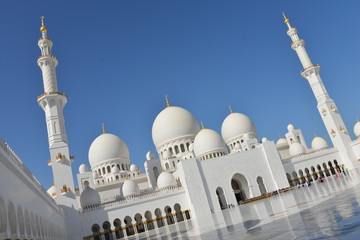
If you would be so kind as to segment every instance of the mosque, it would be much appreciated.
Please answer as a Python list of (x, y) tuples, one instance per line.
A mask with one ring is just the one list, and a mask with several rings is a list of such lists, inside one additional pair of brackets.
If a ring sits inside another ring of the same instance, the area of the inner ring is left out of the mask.
[(144, 166), (145, 172), (131, 162), (128, 147), (121, 138), (104, 130), (91, 144), (88, 155), (90, 169), (86, 163), (81, 164), (77, 176), (78, 187), (75, 186), (71, 165), (74, 159), (70, 154), (64, 120), (63, 110), (67, 100), (66, 94), (59, 92), (55, 70), (59, 60), (52, 54), (53, 41), (47, 36), (47, 30), (42, 17), (41, 37), (37, 42), (42, 54), (36, 61), (42, 72), (44, 92), (37, 100), (40, 107), (44, 110), (49, 142), (50, 158), (48, 162), (53, 172), (54, 184), (46, 191), (5, 141), (0, 140), (0, 181), (9, 183), (1, 186), (0, 197), (0, 239), (82, 239), (87, 240), (118, 239), (155, 233), (185, 232), (192, 229), (206, 231), (214, 225), (213, 219), (209, 216), (224, 209), (260, 199), (271, 193), (310, 181), (315, 181), (321, 178), (329, 178), (340, 173), (351, 171), (359, 167), (360, 155), (360, 122), (356, 123), (353, 130), (357, 139), (352, 140), (335, 103), (330, 97), (320, 76), (320, 66), (312, 63), (305, 47), (305, 41), (299, 38), (296, 28), (292, 27), (288, 18), (284, 15), (287, 32), (292, 42), (291, 47), (297, 54), (303, 67), (301, 74), (309, 83), (317, 102), (317, 107), (334, 147), (329, 147), (327, 142), (319, 136), (314, 137), (310, 146), (306, 143), (301, 131), (291, 124), (287, 126), (288, 132), (275, 143), (265, 138), (258, 139), (256, 129), (251, 119), (243, 114), (233, 112), (230, 107), (230, 113), (223, 121), (220, 134), (201, 125), (190, 112), (183, 108), (171, 105), (166, 98), (166, 108), (157, 115), (152, 127), (152, 137), (157, 153), (147, 152)]

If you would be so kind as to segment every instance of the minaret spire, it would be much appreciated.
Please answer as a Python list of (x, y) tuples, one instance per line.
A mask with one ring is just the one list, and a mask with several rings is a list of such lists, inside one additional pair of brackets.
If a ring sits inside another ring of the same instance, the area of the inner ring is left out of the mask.
[(40, 28), (40, 32), (42, 32), (42, 37), (45, 38), (47, 37), (47, 28), (44, 23), (44, 16), (42, 16), (40, 17), (42, 25)]
[(320, 65), (312, 63), (308, 54), (305, 48), (305, 41), (298, 37), (296, 28), (290, 25), (290, 21), (283, 11), (284, 22), (288, 27), (287, 34), (292, 40), (291, 48), (296, 52), (303, 67), (301, 74), (309, 83), (317, 102), (317, 107), (326, 128), (334, 146), (339, 149), (339, 152), (346, 166), (350, 169), (354, 168), (355, 156), (350, 145), (351, 140), (348, 132), (345, 127), (345, 125), (334, 101), (330, 97), (320, 76)]
[(170, 107), (171, 106), (168, 99), (168, 95), (167, 94), (165, 95), (166, 103), (167, 107)]

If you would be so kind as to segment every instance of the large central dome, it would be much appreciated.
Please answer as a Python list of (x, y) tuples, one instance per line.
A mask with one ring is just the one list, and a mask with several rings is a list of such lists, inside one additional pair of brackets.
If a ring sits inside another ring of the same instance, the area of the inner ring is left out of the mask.
[(156, 118), (153, 124), (152, 129), (152, 136), (154, 144), (157, 147), (171, 140), (176, 139), (182, 137), (190, 136), (194, 137), (200, 130), (199, 124), (193, 115), (188, 111), (180, 107), (170, 106), (161, 111)]
[(90, 147), (88, 155), (89, 159), (90, 165), (93, 166), (100, 162), (110, 160), (122, 160), (125, 162), (129, 162), (130, 160), (128, 148), (124, 141), (117, 136), (113, 134), (108, 133), (104, 133), (97, 137), (93, 142)]

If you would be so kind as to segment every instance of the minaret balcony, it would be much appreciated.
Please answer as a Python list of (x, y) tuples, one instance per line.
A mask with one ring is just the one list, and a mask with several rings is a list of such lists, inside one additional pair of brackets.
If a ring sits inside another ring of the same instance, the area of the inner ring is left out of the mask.
[(340, 132), (345, 133), (346, 133), (346, 129), (345, 128), (341, 126), (340, 128)]
[(336, 111), (336, 107), (332, 105), (330, 108), (331, 111), (334, 112)]

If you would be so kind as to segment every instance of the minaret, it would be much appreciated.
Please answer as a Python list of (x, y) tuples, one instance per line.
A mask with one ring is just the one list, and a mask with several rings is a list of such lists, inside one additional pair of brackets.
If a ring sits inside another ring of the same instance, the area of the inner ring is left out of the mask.
[(51, 51), (53, 43), (51, 39), (47, 37), (47, 29), (44, 23), (44, 17), (41, 17), (42, 25), (40, 29), (42, 36), (38, 41), (38, 45), (41, 50), (41, 55), (37, 60), (37, 65), (41, 68), (42, 72), (44, 88), (44, 93), (38, 97), (38, 103), (45, 112), (46, 121), (48, 136), (50, 155), (51, 159), (48, 161), (48, 165), (52, 167), (54, 180), (54, 184), (56, 189), (56, 200), (59, 204), (69, 206), (73, 205), (76, 206), (75, 190), (71, 166), (73, 159), (69, 154), (67, 135), (65, 129), (63, 110), (64, 107), (67, 102), (67, 98), (65, 94), (58, 91), (55, 69), (58, 63), (56, 57), (52, 55)]
[(307, 79), (317, 101), (317, 107), (333, 144), (339, 151), (345, 165), (345, 168), (353, 169), (356, 161), (352, 148), (350, 146), (351, 139), (344, 123), (334, 101), (330, 97), (320, 77), (320, 65), (316, 64), (312, 64), (311, 60), (305, 48), (305, 41), (297, 36), (297, 29), (290, 25), (290, 21), (283, 12), (284, 22), (288, 28), (287, 33), (292, 41), (291, 48), (296, 51), (297, 54), (304, 69), (300, 72), (303, 78)]

